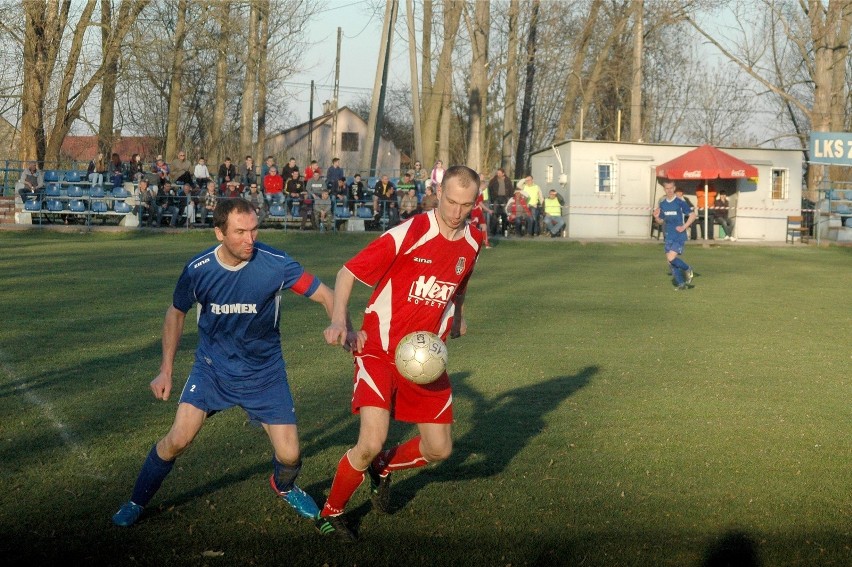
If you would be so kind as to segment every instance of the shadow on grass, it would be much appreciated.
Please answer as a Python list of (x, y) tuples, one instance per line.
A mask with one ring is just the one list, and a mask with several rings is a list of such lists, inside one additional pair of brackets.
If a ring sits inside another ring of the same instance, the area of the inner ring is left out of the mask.
[[(470, 430), (454, 441), (453, 453), (446, 461), (420, 471), (393, 485), (393, 508), (398, 509), (404, 507), (423, 487), (432, 482), (453, 482), (490, 477), (502, 473), (516, 455), (524, 449), (534, 437), (547, 427), (546, 415), (555, 409), (566, 399), (585, 386), (599, 371), (599, 366), (587, 366), (574, 375), (556, 377), (505, 392), (492, 399), (488, 399), (460, 379), (467, 376), (453, 374), (453, 397), (466, 397), (474, 402), (470, 420), (472, 424)], [(353, 526), (357, 526), (372, 507), (368, 501), (346, 514)]]
[(759, 557), (757, 545), (753, 538), (743, 531), (732, 530), (725, 533), (715, 541), (711, 543), (705, 551), (701, 567), (760, 567), (761, 563)]

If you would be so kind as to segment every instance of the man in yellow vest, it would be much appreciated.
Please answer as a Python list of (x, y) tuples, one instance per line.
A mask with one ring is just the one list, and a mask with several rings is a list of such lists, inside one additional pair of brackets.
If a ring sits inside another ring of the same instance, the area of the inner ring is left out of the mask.
[(561, 236), (562, 232), (567, 224), (562, 215), (562, 208), (564, 205), (564, 199), (557, 193), (556, 189), (550, 189), (548, 196), (544, 201), (543, 206), (544, 215), (542, 222), (543, 229), (550, 233), (551, 237)]
[(540, 187), (534, 183), (533, 175), (527, 175), (524, 184), (521, 189), (528, 195), (528, 204), (531, 216), (531, 224), (530, 235), (541, 234), (541, 229), (539, 221), (539, 217), (541, 213), (541, 206), (544, 199)]

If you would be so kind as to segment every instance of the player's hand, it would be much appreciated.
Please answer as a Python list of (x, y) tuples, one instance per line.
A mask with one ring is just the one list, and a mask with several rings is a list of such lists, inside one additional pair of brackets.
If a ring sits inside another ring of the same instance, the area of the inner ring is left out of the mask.
[(331, 323), (323, 332), (326, 342), (330, 345), (347, 345), (347, 340), (348, 330), (346, 324), (336, 323)]
[(680, 225), (676, 227), (676, 231), (681, 233), (685, 231), (687, 227), (683, 225)]
[(346, 341), (342, 348), (349, 352), (361, 352), (366, 341), (367, 336), (366, 331), (361, 330), (357, 331), (349, 331), (347, 334)]
[(655, 207), (657, 208), (654, 208), (652, 213), (653, 217), (658, 218), (659, 218), (660, 213), (661, 211), (659, 207)]
[(169, 398), (172, 385), (172, 381), (171, 376), (165, 374), (162, 371), (150, 384), (150, 388), (153, 393), (155, 398), (160, 400), (167, 401)]

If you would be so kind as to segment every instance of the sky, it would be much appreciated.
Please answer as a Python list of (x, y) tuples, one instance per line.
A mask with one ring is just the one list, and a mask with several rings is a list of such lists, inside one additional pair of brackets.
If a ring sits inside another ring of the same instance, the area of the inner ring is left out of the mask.
[[(380, 45), (383, 21), (384, 3), (376, 0), (326, 0), (326, 7), (310, 20), (308, 33), (312, 41), (304, 57), (304, 70), (288, 78), (285, 83), (294, 95), (293, 108), (297, 122), (307, 121), (309, 114), (309, 96), (311, 80), (315, 81), (314, 116), (322, 114), (322, 101), (332, 99), (334, 81), (338, 26), (342, 32), (339, 89), (340, 106), (344, 106), (364, 97), (371, 97)], [(397, 36), (391, 50), (391, 66), (389, 74), (389, 87), (401, 87), (409, 83), (409, 77), (407, 44), (401, 42)], [(398, 34), (407, 34), (405, 10), (405, 2), (401, 1), (396, 28)]]

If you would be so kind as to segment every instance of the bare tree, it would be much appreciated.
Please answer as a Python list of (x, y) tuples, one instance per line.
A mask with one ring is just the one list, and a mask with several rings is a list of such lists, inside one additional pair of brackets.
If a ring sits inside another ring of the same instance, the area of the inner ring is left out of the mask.
[(488, 79), (487, 71), (488, 57), (488, 39), (490, 23), (490, 0), (479, 0), (475, 5), (475, 15), (472, 22), (465, 10), (465, 18), (472, 41), (472, 54), (470, 79), (468, 93), (468, 122), (469, 126), (468, 139), (467, 165), (477, 171), (481, 168), (484, 144), (484, 125), (486, 120), (485, 111), (487, 107)]
[(517, 69), (517, 61), (520, 42), (518, 19), (519, 9), (519, 0), (510, 0), (507, 16), (507, 25), (506, 29), (507, 41), (505, 75), (506, 92), (504, 98), (502, 128), (500, 144), (501, 155), (500, 166), (504, 168), (510, 177), (514, 174), (512, 158), (517, 140), (517, 118), (516, 114), (519, 80), (519, 73)]
[(248, 49), (245, 63), (243, 93), (240, 124), (240, 148), (241, 156), (250, 155), (252, 150), (253, 128), (253, 120), (255, 108), (255, 99), (257, 83), (258, 39), (257, 35), (258, 29), (258, 13), (257, 2), (254, 0), (249, 3), (248, 28)]
[(532, 13), (526, 51), (526, 73), (524, 91), (524, 98), (520, 121), (514, 168), (515, 175), (519, 175), (526, 170), (527, 152), (527, 143), (530, 126), (530, 118), (535, 80), (535, 74), (537, 39), (538, 17), (540, 9), (540, 0), (532, 0)]
[[(787, 109), (791, 122), (803, 116), (808, 124), (798, 124), (801, 147), (806, 148), (804, 136), (807, 130), (824, 131), (842, 130), (847, 124), (848, 58), (850, 38), (852, 31), (852, 3), (848, 0), (830, 0), (826, 2), (815, 0), (800, 0), (798, 13), (787, 3), (770, 0), (762, 0), (764, 33), (749, 33), (743, 24), (736, 38), (727, 38), (711, 33), (693, 17), (689, 17), (688, 22), (725, 56), (774, 95), (782, 107)], [(778, 76), (782, 68), (776, 56), (782, 52), (799, 59), (812, 88), (810, 96), (804, 99), (799, 92), (783, 88), (792, 80), (787, 76)], [(745, 20), (754, 3), (737, 2), (732, 9)], [(808, 187), (813, 192), (817, 180), (813, 171), (809, 171)], [(788, 42), (794, 49), (784, 50), (768, 42)], [(841, 175), (840, 171), (831, 170), (831, 176)], [(771, 33), (774, 29), (783, 30), (783, 34)]]
[(270, 4), (269, 0), (261, 0), (258, 9), (260, 24), (258, 42), (258, 61), (257, 124), (257, 139), (254, 154), (259, 164), (264, 158), (264, 144), (266, 136), (267, 91), (268, 71), (268, 63), (267, 59), (269, 38), (269, 24)]
[[(434, 80), (428, 88), (425, 80), (422, 98), (424, 107), (422, 129), (424, 141), (424, 162), (431, 165), (435, 160), (437, 155), (441, 155), (444, 160), (448, 159), (450, 108), (452, 96), (452, 57), (464, 2), (460, 0), (444, 0), (443, 9), (443, 41)], [(442, 119), (442, 111), (446, 111)]]

